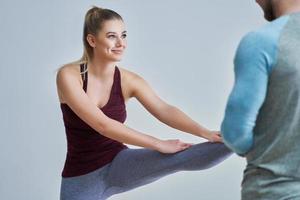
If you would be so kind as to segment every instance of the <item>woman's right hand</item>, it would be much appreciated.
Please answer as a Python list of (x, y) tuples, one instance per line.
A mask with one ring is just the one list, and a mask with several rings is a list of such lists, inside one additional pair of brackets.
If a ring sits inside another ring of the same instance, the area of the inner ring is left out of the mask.
[(193, 144), (183, 142), (178, 139), (175, 139), (171, 140), (160, 140), (157, 145), (157, 151), (168, 154), (174, 153), (185, 150), (186, 149), (192, 146)]

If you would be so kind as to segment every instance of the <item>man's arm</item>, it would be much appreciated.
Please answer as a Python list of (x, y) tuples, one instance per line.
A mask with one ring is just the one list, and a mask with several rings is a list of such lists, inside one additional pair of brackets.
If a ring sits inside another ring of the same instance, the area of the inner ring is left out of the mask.
[[(225, 111), (225, 115), (221, 127), (221, 133), (225, 144), (235, 152), (241, 156), (245, 155), (251, 148), (253, 144), (253, 129), (255, 125), (257, 116), (266, 96), (268, 80), (268, 76), (271, 70), (271, 66), (273, 65), (275, 52), (276, 48), (267, 37), (260, 33), (253, 32), (248, 34), (242, 39), (235, 56), (234, 64), (235, 80), (233, 88), (229, 97)], [(268, 50), (273, 49), (271, 52)]]

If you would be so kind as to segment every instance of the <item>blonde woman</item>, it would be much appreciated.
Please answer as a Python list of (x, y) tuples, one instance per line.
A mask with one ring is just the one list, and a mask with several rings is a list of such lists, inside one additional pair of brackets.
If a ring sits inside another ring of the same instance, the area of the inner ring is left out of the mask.
[[(152, 182), (166, 175), (185, 170), (203, 170), (218, 164), (233, 153), (223, 145), (219, 132), (208, 130), (198, 124), (177, 108), (168, 104), (159, 98), (143, 78), (132, 72), (117, 66), (117, 62), (121, 60), (123, 52), (126, 48), (126, 32), (124, 22), (121, 16), (112, 10), (93, 7), (86, 13), (83, 32), (84, 54), (80, 62), (66, 65), (59, 69), (57, 76), (57, 89), (65, 127), (68, 147), (67, 154), (62, 176), (60, 196), (61, 200), (103, 200), (115, 194), (127, 191)], [(162, 122), (176, 129), (201, 137), (206, 138), (209, 142), (194, 145), (177, 140), (161, 140), (123, 125), (126, 118), (126, 111), (125, 102), (134, 96), (151, 114)], [(130, 149), (125, 144), (135, 145), (144, 148), (136, 149)]]

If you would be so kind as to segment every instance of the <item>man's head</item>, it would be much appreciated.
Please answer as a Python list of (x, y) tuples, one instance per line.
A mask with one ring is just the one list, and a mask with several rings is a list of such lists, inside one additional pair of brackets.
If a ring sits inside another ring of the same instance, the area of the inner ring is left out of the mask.
[(274, 11), (274, 0), (256, 0), (256, 1), (260, 6), (263, 10), (264, 12), (264, 16), (266, 20), (271, 21), (275, 19), (276, 17)]

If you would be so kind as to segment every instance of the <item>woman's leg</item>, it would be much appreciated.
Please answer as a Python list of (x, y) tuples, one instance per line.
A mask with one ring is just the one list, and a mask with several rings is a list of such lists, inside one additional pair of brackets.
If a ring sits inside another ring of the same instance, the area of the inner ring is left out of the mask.
[(175, 154), (164, 154), (148, 149), (125, 149), (118, 154), (112, 162), (104, 179), (107, 187), (103, 194), (104, 199), (115, 194), (127, 191), (135, 188), (155, 181), (167, 175), (180, 171), (203, 170), (214, 166), (221, 162), (231, 155), (233, 153), (222, 143), (214, 143), (206, 142), (204, 143), (196, 144), (184, 151), (179, 152)]
[(94, 171), (84, 175), (74, 177), (70, 177), (66, 178), (62, 177), (61, 181), (60, 196), (60, 200), (103, 200), (101, 197), (103, 193), (105, 190), (106, 186), (103, 178), (106, 174), (110, 164), (109, 164)]

